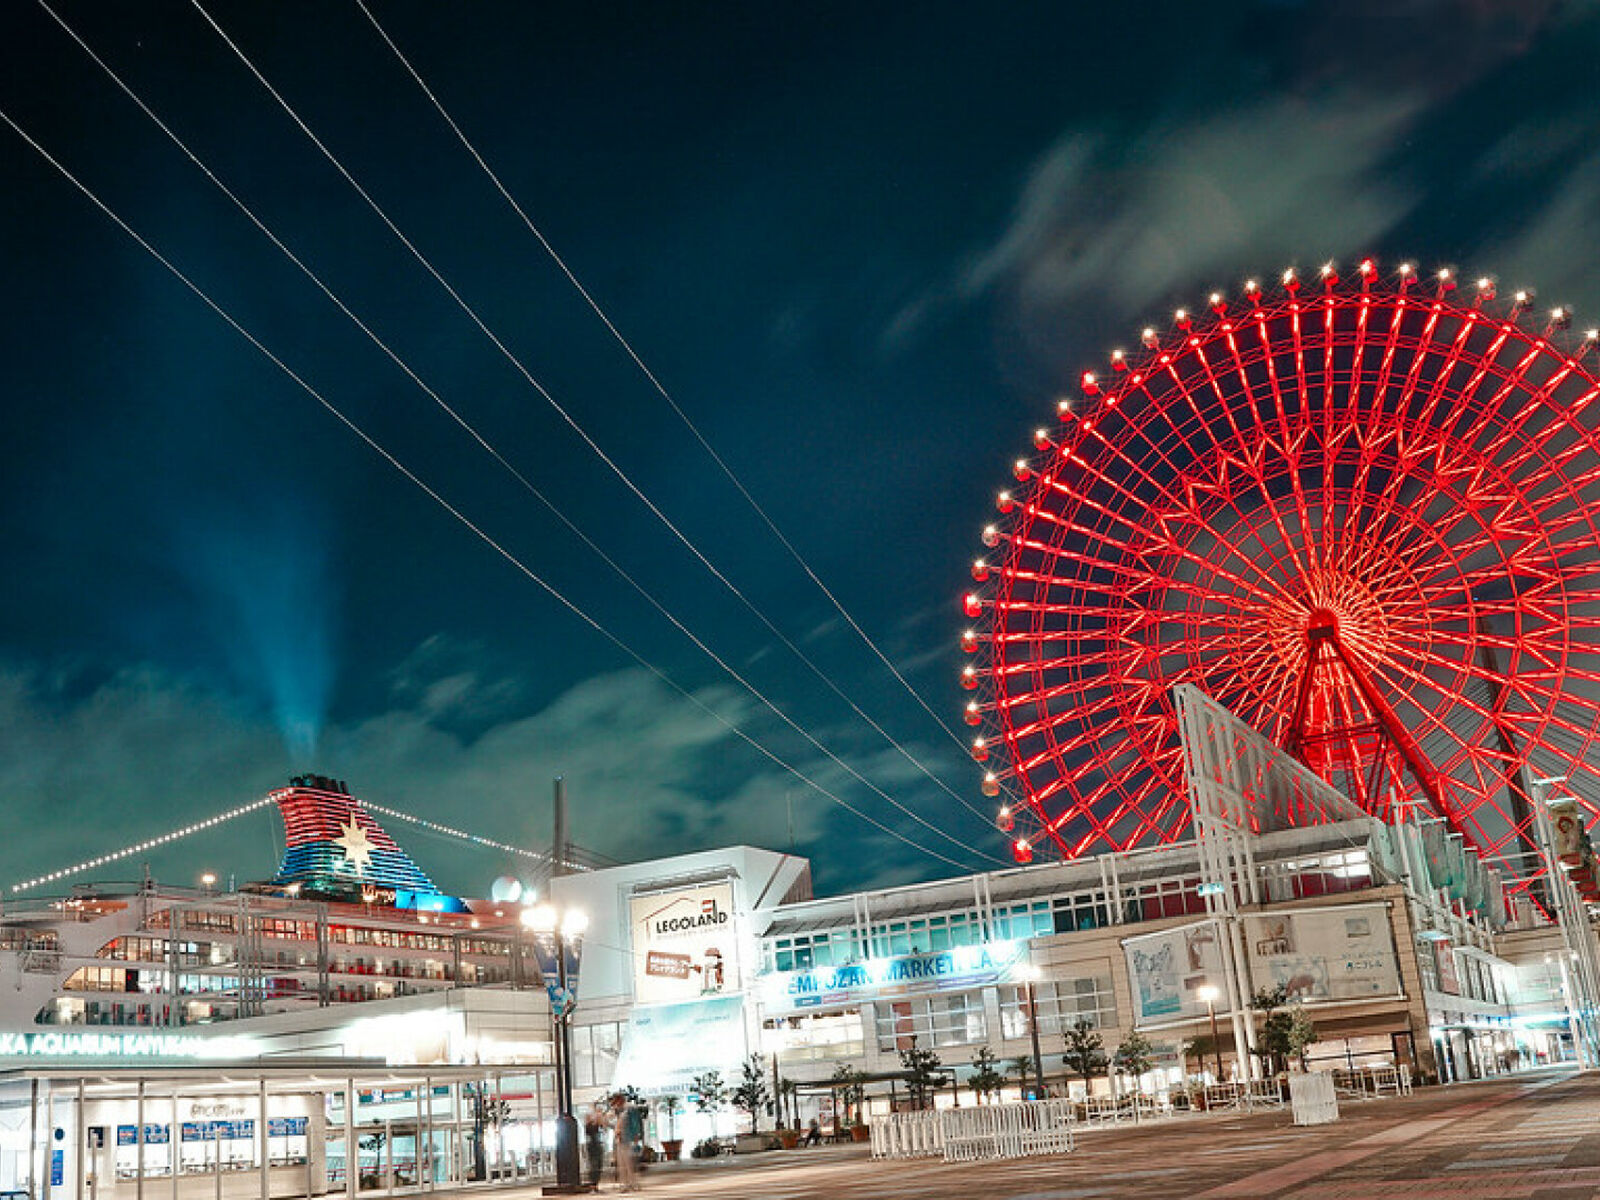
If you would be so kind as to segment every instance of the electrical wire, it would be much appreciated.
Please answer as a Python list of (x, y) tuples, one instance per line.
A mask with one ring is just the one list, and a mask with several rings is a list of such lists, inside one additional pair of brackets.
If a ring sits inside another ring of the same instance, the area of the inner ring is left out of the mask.
[(795, 721), (703, 641), (612, 558), (432, 388), (254, 213), (86, 42), (43, 0), (36, 0), (42, 8), (141, 111), (238, 210), (377, 347), (440, 408), (556, 518), (661, 615), (755, 699), (841, 769), (906, 816), (965, 851), (998, 862), (1002, 860), (971, 847), (941, 827), (930, 822), (876, 786)]
[[(525, 211), (423, 77), (372, 12), (365, 0), (355, 0), (355, 4), (487, 178), (625, 353), (765, 525), (842, 618), (937, 725), (965, 752), (967, 744), (923, 698), (822, 580), (722, 456), (715, 449), (544, 234)], [(950, 793), (987, 822), (990, 816), (954, 792)]]
[[(853, 701), (798, 645), (790, 638), (694, 543), (604, 450), (575, 417), (545, 387), (428, 258), (403, 231), (213, 17), (199, 0), (190, 0), (195, 9), (299, 129), (398, 240), (534, 390), (553, 408), (587, 447), (710, 574), (757, 618), (762, 625), (903, 757), (938, 786), (988, 824), (989, 817), (935, 775)], [(915, 817), (931, 829), (939, 828)], [(985, 853), (983, 857), (1002, 861)]]
[(866, 813), (805, 774), (685, 689), (533, 570), (390, 452), (255, 336), (194, 281), (130, 225), (5, 111), (0, 109), (0, 119), (96, 207), (246, 341), (368, 447), (520, 573), (611, 644), (764, 757), (866, 823), (915, 850), (964, 871), (967, 865), (929, 848)]

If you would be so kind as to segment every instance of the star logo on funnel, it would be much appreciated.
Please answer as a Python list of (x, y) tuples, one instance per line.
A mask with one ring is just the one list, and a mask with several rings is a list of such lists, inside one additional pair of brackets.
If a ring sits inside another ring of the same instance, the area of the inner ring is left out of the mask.
[(349, 823), (341, 827), (343, 836), (334, 840), (334, 844), (340, 846), (344, 852), (344, 861), (352, 867), (357, 875), (362, 875), (370, 867), (373, 847), (368, 839), (366, 831), (352, 818)]

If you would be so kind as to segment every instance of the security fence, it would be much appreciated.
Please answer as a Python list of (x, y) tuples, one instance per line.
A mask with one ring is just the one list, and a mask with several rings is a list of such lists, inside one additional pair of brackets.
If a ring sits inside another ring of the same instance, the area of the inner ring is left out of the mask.
[(1330, 1072), (1334, 1086), (1341, 1097), (1354, 1100), (1379, 1098), (1384, 1095), (1406, 1096), (1412, 1093), (1412, 1081), (1409, 1065), (1401, 1064), (1397, 1066), (1369, 1066), (1351, 1070), (1337, 1069)]
[(871, 1122), (873, 1157), (894, 1158), (942, 1156), (947, 1162), (974, 1161), (1070, 1152), (1074, 1147), (1072, 1101), (1061, 1099), (917, 1112), (888, 1114)]

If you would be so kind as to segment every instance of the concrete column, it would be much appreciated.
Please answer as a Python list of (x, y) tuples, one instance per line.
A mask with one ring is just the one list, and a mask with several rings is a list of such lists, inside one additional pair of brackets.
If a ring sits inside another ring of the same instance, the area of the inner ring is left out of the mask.
[(75, 1192), (76, 1200), (83, 1200), (86, 1180), (88, 1145), (88, 1133), (85, 1121), (85, 1085), (81, 1076), (77, 1083), (77, 1090), (75, 1104), (75, 1126), (77, 1150), (75, 1156), (77, 1160), (75, 1174)]
[[(430, 1076), (424, 1076), (423, 1086), (426, 1108), (422, 1111), (426, 1114), (419, 1119), (419, 1136), (418, 1165), (419, 1183), (427, 1190), (432, 1191), (434, 1186), (433, 1126), (433, 1089)], [(421, 1149), (426, 1146), (426, 1171), (423, 1170), (423, 1154)]]
[[(53, 1200), (51, 1177), (54, 1153), (57, 1145), (54, 1138), (55, 1125), (54, 1114), (54, 1083), (48, 1082), (45, 1089), (45, 1106), (44, 1153), (42, 1184), (39, 1194), (46, 1200)], [(65, 1147), (63, 1143), (62, 1148), (64, 1156)]]
[(259, 1170), (260, 1200), (269, 1200), (270, 1194), (269, 1174), (270, 1166), (270, 1145), (267, 1124), (267, 1085), (264, 1077), (259, 1080), (257, 1134), (257, 1142), (259, 1157)]
[(355, 1141), (355, 1115), (356, 1095), (353, 1080), (347, 1078), (345, 1096), (345, 1138), (346, 1192), (347, 1200), (355, 1200), (357, 1192), (359, 1165), (359, 1157)]
[(177, 1085), (175, 1082), (171, 1102), (171, 1120), (169, 1130), (170, 1177), (171, 1200), (178, 1200), (179, 1192), (179, 1178), (181, 1167), (181, 1129), (179, 1117), (179, 1099)]
[(146, 1082), (142, 1077), (137, 1084), (135, 1140), (136, 1138), (136, 1200), (144, 1200), (145, 1152), (145, 1125), (146, 1117), (145, 1102)]

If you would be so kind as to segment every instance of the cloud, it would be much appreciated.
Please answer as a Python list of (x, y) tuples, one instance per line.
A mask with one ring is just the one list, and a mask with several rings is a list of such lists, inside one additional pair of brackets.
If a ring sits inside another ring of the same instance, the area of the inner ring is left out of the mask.
[(1036, 161), (1022, 186), (1009, 223), (986, 245), (976, 250), (938, 287), (913, 301), (889, 324), (886, 339), (904, 339), (941, 312), (995, 293), (1008, 294), (1029, 322), (1042, 322), (1058, 337), (1064, 312), (1093, 298), (1124, 318), (1152, 316), (1155, 305), (1207, 277), (1230, 289), (1244, 270), (1270, 271), (1289, 264), (1367, 251), (1417, 203), (1419, 196), (1383, 167), (1425, 107), (1422, 95), (1341, 92), (1314, 99), (1287, 97), (1189, 119), (1163, 120), (1132, 136), (1119, 136), (1108, 124), (1069, 129)]
[[(744, 842), (784, 850), (791, 829), (799, 850), (826, 845), (837, 808), (751, 749), (722, 724), (644, 670), (623, 670), (585, 680), (539, 710), (463, 734), (452, 727), (464, 712), (481, 713), (499, 704), (507, 683), (481, 668), (465, 670), (471, 651), (436, 643), (408, 659), (388, 710), (352, 723), (329, 723), (314, 768), (347, 781), (359, 796), (510, 844), (541, 850), (550, 841), (552, 780), (566, 777), (575, 841), (615, 860), (650, 858)], [(0, 759), (0, 793), (7, 801), (13, 835), (0, 848), (0, 886), (73, 864), (255, 799), (309, 764), (287, 761), (271, 712), (203, 685), (146, 668), (95, 680), (13, 666), (0, 668), (0, 719), (13, 743), (29, 751)], [(266, 816), (251, 816), (151, 856), (157, 876), (183, 880), (205, 867), (244, 880), (270, 875), (281, 849), (281, 834)], [(392, 830), (443, 886), (477, 894), (506, 866), (495, 856), (391, 820)], [(757, 715), (751, 702), (724, 689), (706, 689), (696, 697), (732, 722), (748, 726)], [(139, 861), (82, 878), (136, 878)]]

